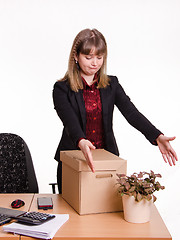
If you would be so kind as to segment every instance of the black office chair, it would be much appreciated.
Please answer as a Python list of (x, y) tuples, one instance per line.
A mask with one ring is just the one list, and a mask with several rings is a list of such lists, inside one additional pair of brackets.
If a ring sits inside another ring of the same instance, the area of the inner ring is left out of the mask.
[(39, 193), (38, 185), (35, 173), (31, 156), (30, 152), (27, 145), (23, 139), (19, 136), (15, 134), (9, 133), (1, 133), (0, 136), (0, 193)]

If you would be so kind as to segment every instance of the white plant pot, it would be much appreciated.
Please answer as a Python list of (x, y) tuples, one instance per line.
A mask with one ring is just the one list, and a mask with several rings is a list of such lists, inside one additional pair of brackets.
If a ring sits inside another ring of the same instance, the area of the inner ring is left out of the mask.
[(153, 200), (149, 201), (145, 199), (144, 199), (139, 202), (135, 201), (135, 199), (133, 196), (129, 196), (124, 194), (122, 197), (123, 206), (124, 214), (124, 219), (129, 222), (134, 223), (144, 223), (150, 221), (151, 205), (152, 207)]

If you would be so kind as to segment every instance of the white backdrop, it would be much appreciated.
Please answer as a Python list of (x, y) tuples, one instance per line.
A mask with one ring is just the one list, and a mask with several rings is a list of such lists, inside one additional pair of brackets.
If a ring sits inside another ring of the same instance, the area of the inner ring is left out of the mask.
[[(180, 67), (180, 0), (131, 0), (127, 1), (115, 0), (0, 0), (0, 107), (1, 111), (0, 120), (0, 132), (10, 132), (20, 135), (27, 143), (31, 152), (41, 193), (48, 193), (52, 191), (48, 183), (56, 181), (56, 172), (57, 164), (54, 158), (55, 151), (61, 135), (62, 125), (53, 108), (52, 91), (54, 82), (63, 76), (67, 69), (67, 63), (72, 42), (77, 33), (84, 28), (96, 28), (104, 34), (108, 45), (108, 74), (116, 75), (127, 93), (140, 111), (158, 128), (167, 136), (174, 136), (178, 137), (172, 144), (180, 157), (180, 132), (179, 126), (180, 118), (180, 104), (179, 89)], [(158, 200), (156, 204), (174, 240), (179, 240), (180, 236), (179, 226), (180, 208), (180, 197), (179, 184), (180, 180), (179, 163), (174, 167), (165, 164), (157, 147), (153, 146), (145, 139), (143, 135), (131, 127), (115, 108), (114, 123), (114, 129), (121, 155), (124, 159), (128, 159), (128, 174), (142, 170), (153, 170), (162, 174), (163, 178), (161, 182), (166, 186), (165, 190), (157, 193)]]

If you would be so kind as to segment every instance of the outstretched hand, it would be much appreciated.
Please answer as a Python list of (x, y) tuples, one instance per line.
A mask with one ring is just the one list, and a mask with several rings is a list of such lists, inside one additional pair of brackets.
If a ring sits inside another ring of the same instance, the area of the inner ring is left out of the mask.
[(85, 139), (81, 139), (79, 142), (78, 147), (80, 148), (84, 155), (88, 165), (93, 173), (94, 172), (95, 172), (94, 164), (93, 163), (93, 159), (92, 155), (91, 150), (94, 150), (95, 148), (95, 147), (90, 141)]
[(175, 165), (178, 160), (176, 153), (172, 147), (171, 148), (170, 141), (172, 141), (177, 137), (167, 137), (161, 134), (156, 140), (160, 151), (162, 155), (164, 160), (167, 163), (168, 162), (170, 166)]

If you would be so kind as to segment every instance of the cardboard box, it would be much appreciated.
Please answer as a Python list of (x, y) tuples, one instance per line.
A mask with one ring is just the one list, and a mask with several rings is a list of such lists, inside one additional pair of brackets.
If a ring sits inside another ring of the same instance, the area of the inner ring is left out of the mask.
[(116, 180), (117, 178), (116, 173), (126, 173), (127, 167), (127, 161), (105, 150), (101, 149), (97, 149), (92, 151), (95, 169), (97, 171), (93, 174), (86, 162), (85, 158), (82, 152), (79, 150), (62, 151), (60, 157), (62, 164), (62, 196), (80, 215), (83, 214), (110, 212), (122, 211), (122, 198), (118, 195), (117, 190)]

